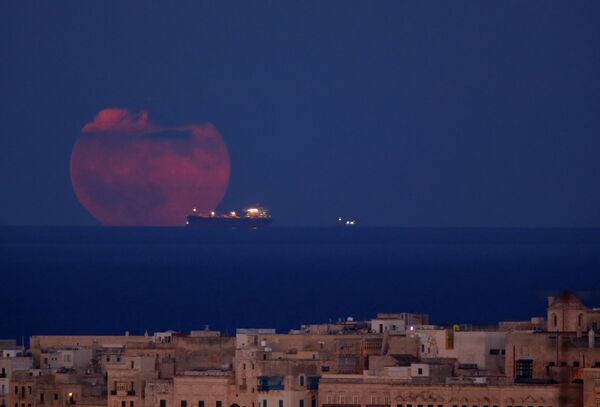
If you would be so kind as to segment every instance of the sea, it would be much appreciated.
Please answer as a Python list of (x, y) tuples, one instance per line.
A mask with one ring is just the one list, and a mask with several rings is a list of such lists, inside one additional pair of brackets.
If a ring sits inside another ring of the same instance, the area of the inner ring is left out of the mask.
[(504, 320), (522, 320), (546, 314), (547, 296), (566, 290), (574, 292), (589, 306), (600, 306), (600, 229), (542, 229), (328, 228), (297, 228), (273, 227), (262, 230), (197, 230), (182, 228), (78, 227), (0, 227), (0, 337), (21, 340), (32, 335), (121, 334), (127, 331), (132, 335), (172, 329), (185, 332), (207, 328), (221, 330), (223, 335), (234, 335), (236, 328), (272, 328), (285, 332), (307, 323), (336, 322), (350, 317), (359, 320), (372, 318), (379, 312), (427, 312), (433, 324), (489, 324)]

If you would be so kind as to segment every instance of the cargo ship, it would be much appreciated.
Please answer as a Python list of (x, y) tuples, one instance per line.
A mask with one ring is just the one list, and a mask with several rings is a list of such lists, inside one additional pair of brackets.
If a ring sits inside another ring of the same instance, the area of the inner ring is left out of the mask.
[(196, 208), (192, 208), (192, 214), (187, 216), (186, 225), (189, 227), (194, 227), (208, 229), (255, 229), (267, 227), (271, 224), (272, 219), (267, 209), (259, 205), (244, 209), (240, 215), (236, 211), (232, 211), (226, 214), (218, 214), (213, 211), (202, 214), (197, 212)]

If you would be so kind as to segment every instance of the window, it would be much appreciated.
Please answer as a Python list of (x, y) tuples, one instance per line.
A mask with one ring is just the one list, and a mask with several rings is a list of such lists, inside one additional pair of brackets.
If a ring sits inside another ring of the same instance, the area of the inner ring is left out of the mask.
[(129, 404), (129, 407), (134, 407), (134, 402), (132, 399)]
[(421, 344), (421, 352), (423, 353), (425, 350), (424, 344)]
[(279, 400), (278, 405), (279, 407), (283, 407), (283, 400)]
[(134, 365), (134, 361), (131, 361), (131, 365), (130, 363), (131, 369), (134, 369), (135, 363)]
[(165, 399), (161, 399), (159, 403), (159, 407), (166, 407), (167, 405), (167, 404)]
[(123, 400), (121, 402), (121, 407), (126, 407), (126, 402), (127, 401)]
[(516, 363), (516, 377), (517, 379), (521, 378), (530, 379), (532, 378), (533, 368), (533, 360), (529, 359), (519, 359)]
[[(418, 375), (422, 375), (423, 374), (423, 370), (422, 368), (418, 368)], [(432, 407), (431, 405), (430, 407)]]
[(181, 407), (187, 407), (187, 400), (181, 400)]
[(578, 361), (574, 361), (573, 363), (573, 367), (579, 367), (579, 362)]
[(578, 326), (581, 327), (583, 323), (583, 314), (579, 314), (578, 317)]
[(302, 399), (300, 400), (299, 401), (299, 407), (304, 407), (304, 400)]
[(54, 393), (54, 400), (58, 400), (58, 393)]
[(198, 403), (198, 407), (205, 407), (205, 403), (204, 400), (200, 400)]
[[(218, 400), (216, 402), (216, 407), (222, 407), (222, 401)], [(264, 406), (266, 407), (266, 405)]]
[(490, 355), (498, 355), (500, 354), (500, 350), (498, 349), (490, 349)]
[(30, 396), (32, 393), (32, 386), (28, 386), (28, 392)]
[(557, 315), (555, 314), (554, 313), (552, 317), (553, 319), (553, 326), (556, 327), (557, 327), (558, 323), (557, 322)]
[(44, 402), (44, 393), (40, 393), (40, 401), (43, 402)]
[(302, 374), (300, 377), (300, 386), (304, 386), (304, 377)]
[(15, 394), (18, 394), (18, 386), (15, 386)]

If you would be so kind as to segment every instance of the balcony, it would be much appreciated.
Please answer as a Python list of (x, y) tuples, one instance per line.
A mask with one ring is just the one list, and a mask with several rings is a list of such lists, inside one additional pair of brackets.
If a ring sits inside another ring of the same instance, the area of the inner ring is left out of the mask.
[(308, 390), (318, 390), (320, 377), (318, 376), (308, 376), (307, 379), (307, 386)]
[(259, 376), (258, 379), (257, 391), (262, 392), (275, 391), (284, 390), (284, 376)]

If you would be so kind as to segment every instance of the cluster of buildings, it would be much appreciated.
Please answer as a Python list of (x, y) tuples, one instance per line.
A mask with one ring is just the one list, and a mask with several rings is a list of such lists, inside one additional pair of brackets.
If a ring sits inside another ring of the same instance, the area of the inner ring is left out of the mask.
[(0, 407), (65, 407), (69, 406), (104, 407), (553, 407), (600, 406), (600, 309), (589, 309), (574, 294), (564, 293), (555, 298), (549, 297), (546, 317), (535, 317), (525, 321), (505, 321), (493, 326), (452, 325), (444, 326), (431, 324), (427, 314), (401, 313), (381, 313), (369, 321), (356, 321), (351, 318), (336, 323), (304, 325), (285, 334), (269, 329), (238, 329), (235, 337), (223, 336), (217, 331), (204, 330), (181, 333), (170, 331), (138, 336), (32, 336), (28, 350), (17, 346), (14, 340), (0, 341)]

